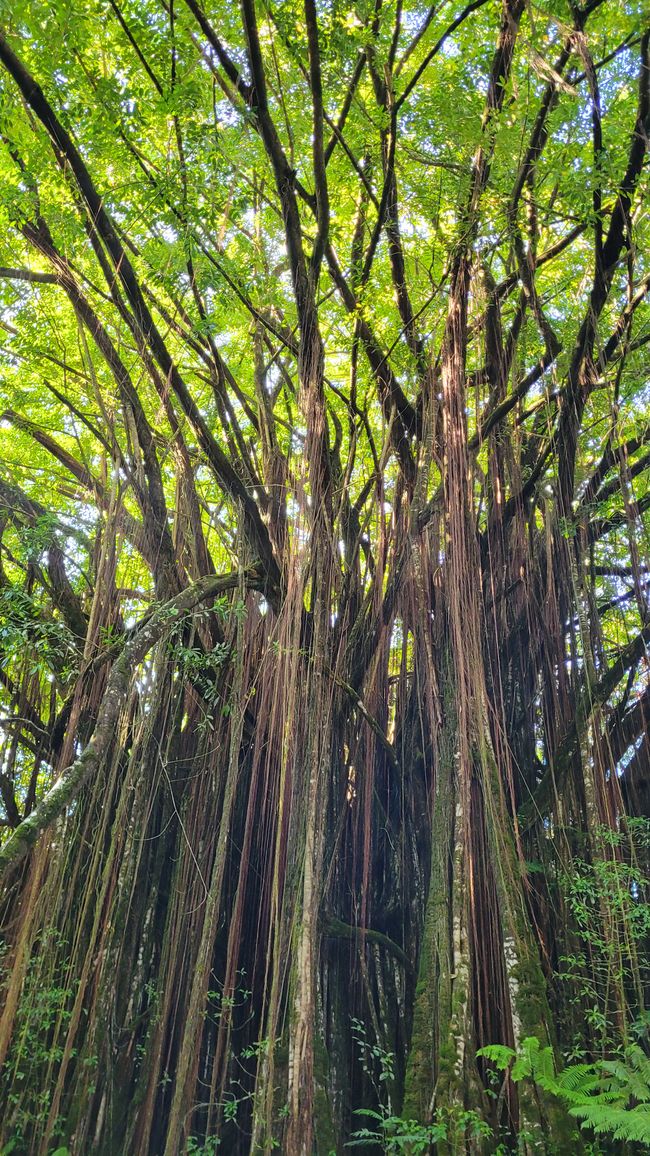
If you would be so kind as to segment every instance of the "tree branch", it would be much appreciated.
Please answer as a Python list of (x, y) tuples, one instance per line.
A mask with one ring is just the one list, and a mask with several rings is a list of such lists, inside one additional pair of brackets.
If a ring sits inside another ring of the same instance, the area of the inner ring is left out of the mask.
[[(34, 845), (42, 832), (52, 825), (72, 803), (91, 775), (97, 772), (114, 736), (120, 713), (126, 702), (135, 670), (151, 649), (177, 621), (180, 617), (207, 599), (237, 588), (242, 576), (234, 572), (226, 575), (205, 577), (150, 614), (125, 645), (109, 676), (92, 737), (83, 752), (62, 774), (40, 803), (12, 834), (0, 851), (0, 880), (11, 865), (22, 859)], [(261, 589), (263, 584), (259, 573), (250, 572), (243, 577), (248, 588)]]

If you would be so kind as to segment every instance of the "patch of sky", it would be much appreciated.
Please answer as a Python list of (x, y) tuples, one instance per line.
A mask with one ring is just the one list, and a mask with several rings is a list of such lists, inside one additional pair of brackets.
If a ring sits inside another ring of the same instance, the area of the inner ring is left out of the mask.
[(622, 777), (636, 754), (640, 749), (643, 743), (647, 741), (647, 735), (643, 732), (626, 750), (616, 766), (616, 773), (618, 778)]
[(448, 58), (453, 58), (458, 57), (461, 53), (460, 47), (453, 38), (449, 37), (445, 41), (442, 46), (440, 51), (442, 55)]
[(407, 237), (411, 237), (427, 241), (431, 240), (432, 231), (430, 223), (424, 217), (413, 215), (403, 217), (400, 221), (400, 226), (403, 236)]
[(265, 380), (265, 386), (266, 390), (269, 394), (273, 393), (279, 382), (280, 378), (280, 372), (279, 367), (275, 364), (271, 364), (266, 371)]

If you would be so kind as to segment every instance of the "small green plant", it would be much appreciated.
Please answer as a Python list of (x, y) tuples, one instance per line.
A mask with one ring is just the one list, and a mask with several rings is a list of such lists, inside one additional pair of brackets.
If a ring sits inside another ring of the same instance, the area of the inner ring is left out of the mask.
[[(270, 1042), (268, 1038), (263, 1038), (242, 1049), (241, 1056), (246, 1059), (257, 1058), (267, 1055), (269, 1051), (269, 1046)], [(275, 1042), (276, 1046), (280, 1041), (281, 1037), (278, 1037)]]
[(394, 1114), (391, 1109), (390, 1089), (394, 1076), (394, 1054), (368, 1040), (364, 1023), (352, 1018), (352, 1033), (359, 1050), (362, 1068), (373, 1084), (379, 1105), (378, 1109), (363, 1108), (356, 1111), (355, 1115), (367, 1119), (370, 1125), (356, 1129), (346, 1147), (381, 1146), (382, 1151), (392, 1156), (402, 1153), (412, 1156), (423, 1156), (430, 1152), (432, 1143), (449, 1140), (454, 1146), (464, 1150), (466, 1140), (492, 1137), (492, 1129), (477, 1112), (453, 1106), (438, 1109), (431, 1123), (424, 1123)]
[(352, 1034), (359, 1052), (362, 1068), (365, 1074), (368, 1075), (378, 1095), (380, 1090), (378, 1085), (389, 1083), (394, 1079), (394, 1054), (386, 1050), (376, 1043), (371, 1043), (367, 1036), (365, 1025), (353, 1016), (351, 1020)]
[(616, 1140), (650, 1145), (650, 1060), (638, 1043), (629, 1045), (619, 1057), (590, 1064), (572, 1064), (557, 1073), (551, 1047), (541, 1047), (538, 1038), (531, 1037), (524, 1040), (519, 1053), (502, 1045), (493, 1045), (481, 1049), (478, 1054), (489, 1060), (501, 1071), (508, 1071), (514, 1083), (528, 1079), (560, 1100), (582, 1129), (592, 1129), (595, 1134)]
[(427, 1124), (395, 1115), (387, 1115), (371, 1109), (360, 1109), (355, 1114), (374, 1121), (374, 1127), (357, 1128), (346, 1147), (362, 1147), (379, 1144), (384, 1152), (390, 1154), (406, 1153), (410, 1156), (422, 1156), (429, 1153), (432, 1144), (442, 1141), (450, 1141), (464, 1150), (466, 1140), (483, 1138), (488, 1139), (493, 1135), (491, 1126), (474, 1110), (450, 1108), (437, 1110), (433, 1123)]
[(629, 819), (619, 831), (599, 826), (594, 835), (594, 844), (601, 853), (572, 858), (571, 867), (558, 873), (557, 882), (573, 931), (570, 949), (560, 956), (557, 977), (565, 990), (560, 1034), (566, 1041), (563, 1053), (565, 1063), (587, 1060), (598, 1054), (611, 1055), (629, 1042), (628, 1035), (620, 1030), (622, 1017), (629, 1023), (642, 1013), (641, 977), (647, 968), (650, 939), (650, 881), (646, 869), (650, 827), (649, 819)]
[(370, 1109), (360, 1109), (354, 1114), (365, 1117), (374, 1122), (374, 1127), (363, 1127), (353, 1133), (352, 1139), (348, 1141), (346, 1147), (365, 1147), (371, 1144), (380, 1144), (385, 1153), (407, 1153), (411, 1156), (419, 1156), (429, 1152), (431, 1144), (447, 1138), (447, 1129), (443, 1122), (429, 1125), (423, 1125), (414, 1120), (408, 1120), (397, 1116), (389, 1115)]
[[(52, 1088), (46, 1074), (60, 1062), (64, 1053), (64, 1041), (71, 1014), (70, 1006), (74, 998), (75, 985), (68, 983), (64, 972), (46, 970), (47, 983), (43, 978), (45, 966), (53, 951), (66, 950), (66, 940), (56, 928), (49, 928), (41, 934), (33, 959), (34, 965), (27, 974), (16, 1015), (16, 1030), (0, 1083), (0, 1097), (4, 1110), (3, 1124), (10, 1137), (0, 1152), (0, 1156), (26, 1151), (28, 1138), (35, 1128), (42, 1128), (50, 1116)], [(59, 1145), (51, 1156), (68, 1156), (68, 1148), (60, 1144), (65, 1132), (65, 1119), (57, 1115), (52, 1128), (53, 1143)], [(76, 1049), (72, 1048), (68, 1055), (87, 1071), (97, 1064), (97, 1056), (78, 1057)]]
[(186, 1146), (186, 1156), (214, 1156), (219, 1145), (220, 1141), (217, 1136), (207, 1137), (203, 1142), (192, 1136), (188, 1138)]

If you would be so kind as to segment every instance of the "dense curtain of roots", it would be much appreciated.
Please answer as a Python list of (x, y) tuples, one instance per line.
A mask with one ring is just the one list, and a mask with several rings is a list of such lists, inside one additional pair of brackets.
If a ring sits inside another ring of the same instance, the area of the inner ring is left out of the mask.
[[(534, 744), (538, 725), (517, 676), (567, 641), (537, 616), (537, 637), (502, 654), (488, 616), (471, 638), (466, 671), (459, 670), (452, 627), (440, 609), (450, 595), (439, 578), (439, 543), (429, 531), (402, 569), (399, 594), (381, 627), (362, 684), (353, 689), (348, 630), (331, 631), (318, 690), (299, 559), (294, 564), (285, 602), (276, 615), (242, 587), (217, 614), (220, 659), (208, 689), (182, 656), (200, 652), (207, 661), (214, 614), (203, 608), (157, 645), (137, 672), (113, 742), (94, 778), (11, 878), (3, 915), (10, 967), (0, 1041), (4, 1056), (5, 1137), (23, 1135), (25, 1151), (47, 1153), (62, 1135), (80, 1152), (177, 1152), (189, 1136), (219, 1135), (230, 1152), (263, 1148), (284, 1135), (287, 1097), (301, 1060), (295, 1055), (296, 957), (301, 943), (308, 833), (321, 841), (311, 1001), (310, 1113), (317, 1123), (319, 1152), (350, 1131), (352, 1108), (374, 1104), (383, 1053), (395, 1057), (384, 1092), (398, 1108), (406, 1091), (409, 1114), (427, 1119), (437, 1103), (482, 1103), (474, 1049), (487, 1043), (517, 1044), (525, 1034), (557, 1040), (548, 1002), (560, 1008), (565, 1037), (582, 1030), (582, 1007), (553, 988), (552, 967), (581, 937), (556, 888), (574, 853), (597, 854), (570, 833), (618, 826), (624, 813), (619, 784), (608, 775), (603, 733), (588, 767), (574, 756), (559, 799), (522, 830), (513, 818), (535, 788), (534, 773), (526, 780), (519, 751)], [(617, 979), (614, 968), (601, 993), (602, 1014), (623, 1025), (641, 1010), (645, 975)], [(602, 926), (612, 956), (634, 953), (622, 924)], [(520, 1109), (512, 1090), (499, 1106), (505, 1131), (519, 1127)], [(80, 714), (93, 709), (105, 680), (101, 670), (79, 703)], [(515, 624), (531, 613), (525, 590), (509, 609)], [(524, 888), (523, 855), (546, 866)], [(492, 601), (497, 577), (506, 588), (512, 577), (487, 569)], [(388, 553), (401, 547), (401, 534), (386, 529)], [(532, 565), (525, 553), (513, 551), (513, 566)], [(461, 676), (472, 689), (469, 703), (458, 689)], [(318, 790), (318, 810), (308, 812), (313, 789)], [(469, 730), (466, 748), (459, 738), (461, 724)], [(549, 821), (566, 831), (550, 838)], [(625, 856), (626, 842), (608, 854)]]

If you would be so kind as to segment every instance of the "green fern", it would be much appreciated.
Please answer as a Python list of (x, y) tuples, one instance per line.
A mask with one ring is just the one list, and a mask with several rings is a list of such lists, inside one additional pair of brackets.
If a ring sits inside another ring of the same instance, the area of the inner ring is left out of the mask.
[(500, 1071), (506, 1071), (517, 1057), (517, 1053), (510, 1047), (503, 1045), (488, 1045), (478, 1050), (477, 1055), (487, 1059)]
[(598, 1094), (602, 1102), (605, 1102), (605, 1094), (602, 1090), (602, 1082), (596, 1065), (582, 1063), (568, 1066), (555, 1077), (546, 1085), (546, 1089), (556, 1095), (560, 1096), (567, 1105), (581, 1106), (585, 1104), (585, 1097)]
[[(626, 1049), (624, 1055), (592, 1066), (582, 1065), (586, 1070), (584, 1081), (572, 1089), (572, 1096), (580, 1097), (569, 1107), (570, 1114), (580, 1121), (582, 1127), (592, 1128), (598, 1135), (609, 1134), (615, 1139), (650, 1144), (650, 1061), (638, 1045), (633, 1044)], [(568, 1068), (558, 1076), (558, 1087), (561, 1095), (572, 1088), (566, 1076), (572, 1070)]]
[(579, 1120), (581, 1128), (590, 1128), (598, 1135), (607, 1135), (617, 1140), (650, 1144), (650, 1110), (647, 1105), (641, 1105), (631, 1108), (619, 1107), (610, 1103), (602, 1104), (595, 1096), (593, 1103), (569, 1108), (570, 1115)]
[(514, 1083), (530, 1079), (545, 1091), (559, 1098), (582, 1129), (592, 1129), (597, 1136), (606, 1135), (615, 1140), (641, 1143), (650, 1146), (650, 1060), (640, 1046), (632, 1043), (621, 1056), (591, 1064), (573, 1064), (556, 1073), (551, 1047), (541, 1047), (539, 1040), (531, 1037), (523, 1041), (519, 1053), (498, 1044), (484, 1048), (478, 1053), (489, 1060), (501, 1071), (509, 1070)]
[(549, 1087), (555, 1079), (555, 1064), (553, 1052), (550, 1046), (541, 1047), (539, 1040), (535, 1037), (529, 1037), (523, 1041), (521, 1053), (514, 1064), (511, 1073), (513, 1080), (517, 1081), (526, 1078), (531, 1078), (543, 1088)]

